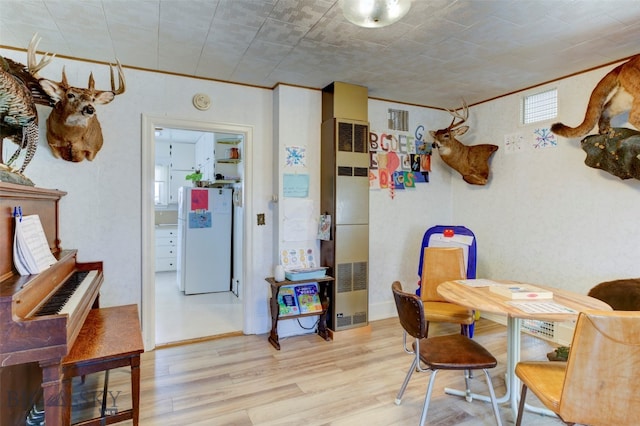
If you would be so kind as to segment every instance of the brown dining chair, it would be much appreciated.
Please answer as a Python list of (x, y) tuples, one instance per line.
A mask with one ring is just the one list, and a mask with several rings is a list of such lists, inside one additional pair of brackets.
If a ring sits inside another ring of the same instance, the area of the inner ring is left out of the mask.
[[(392, 290), (400, 322), (404, 330), (403, 337), (404, 350), (413, 356), (413, 360), (395, 401), (398, 406), (414, 370), (425, 372), (431, 371), (431, 373), (420, 421), (420, 426), (425, 424), (436, 375), (439, 370), (465, 370), (482, 369), (485, 374), (495, 417), (498, 425), (502, 424), (490, 375), (488, 369), (497, 366), (497, 360), (481, 345), (468, 337), (461, 334), (455, 334), (426, 338), (427, 328), (424, 309), (422, 300), (418, 296), (403, 291), (400, 282), (396, 281), (392, 284)], [(407, 335), (415, 338), (410, 348), (408, 347)], [(465, 375), (467, 390), (469, 389), (469, 378)]]
[(622, 279), (604, 282), (598, 284), (589, 291), (588, 295), (603, 301), (611, 306), (614, 310), (629, 311), (640, 311), (640, 279), (636, 278)]
[(460, 324), (462, 333), (469, 337), (469, 326), (475, 322), (473, 310), (448, 302), (437, 293), (437, 287), (445, 281), (466, 279), (466, 271), (463, 252), (461, 247), (425, 247), (423, 254), (423, 264), (420, 291), (420, 295), (424, 305), (425, 316), (427, 323), (426, 336), (428, 332), (430, 322), (442, 322)]
[(640, 383), (634, 374), (640, 369), (640, 311), (587, 311), (579, 314), (567, 362), (521, 362), (517, 364), (515, 372), (523, 384), (516, 426), (521, 424), (527, 389), (531, 390), (546, 407), (556, 413), (567, 424), (579, 423), (594, 426), (638, 424), (638, 413), (640, 409)]

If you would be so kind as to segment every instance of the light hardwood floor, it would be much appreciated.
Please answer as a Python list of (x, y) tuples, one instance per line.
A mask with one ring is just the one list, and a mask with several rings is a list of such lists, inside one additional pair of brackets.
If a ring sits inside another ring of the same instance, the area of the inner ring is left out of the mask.
[[(412, 359), (402, 351), (402, 330), (396, 317), (371, 323), (370, 333), (339, 334), (334, 341), (327, 342), (312, 334), (281, 339), (282, 350), (277, 351), (268, 343), (266, 335), (237, 336), (160, 349), (142, 354), (141, 408), (140, 425), (413, 425), (418, 424), (429, 374), (414, 373), (400, 406), (393, 403)], [(444, 386), (462, 388), (465, 382), (460, 372), (443, 371), (438, 374), (427, 420), (429, 425), (452, 426), (495, 425), (490, 405), (479, 401), (467, 402), (461, 398), (444, 394)], [(500, 364), (491, 372), (497, 395), (504, 394), (504, 376), (506, 357), (505, 327), (482, 318), (477, 325), (475, 338), (497, 357)], [(130, 408), (129, 372), (121, 369), (112, 373), (107, 408)], [(554, 346), (543, 340), (525, 334), (523, 338), (522, 359), (543, 359)], [(84, 385), (74, 384), (75, 399), (79, 400), (80, 391), (91, 396), (91, 390), (101, 386), (101, 374), (87, 379)], [(560, 420), (526, 412), (524, 425), (563, 425)], [(451, 325), (431, 324), (430, 335), (458, 332), (458, 328)], [(478, 372), (472, 382), (472, 390), (486, 394), (484, 375)], [(504, 425), (513, 424), (514, 420), (508, 408), (503, 405), (501, 412)], [(535, 397), (529, 396), (527, 401), (536, 404)]]

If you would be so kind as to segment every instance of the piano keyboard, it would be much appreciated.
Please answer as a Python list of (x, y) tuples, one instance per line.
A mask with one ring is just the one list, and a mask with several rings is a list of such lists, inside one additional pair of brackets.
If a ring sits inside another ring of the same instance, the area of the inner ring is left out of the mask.
[(39, 309), (34, 316), (40, 316), (60, 314), (68, 314), (71, 316), (81, 299), (86, 290), (97, 275), (99, 271), (93, 270), (91, 271), (75, 271), (72, 275)]

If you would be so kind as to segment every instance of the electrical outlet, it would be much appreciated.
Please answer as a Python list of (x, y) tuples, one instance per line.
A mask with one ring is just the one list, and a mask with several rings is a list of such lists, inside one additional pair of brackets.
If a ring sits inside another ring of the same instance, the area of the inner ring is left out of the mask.
[(265, 225), (265, 215), (264, 213), (261, 213), (257, 214), (257, 225)]

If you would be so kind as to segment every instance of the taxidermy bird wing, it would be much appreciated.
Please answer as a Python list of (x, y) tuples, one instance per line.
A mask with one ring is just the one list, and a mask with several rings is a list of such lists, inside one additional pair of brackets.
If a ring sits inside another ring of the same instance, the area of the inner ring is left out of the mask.
[(9, 138), (19, 145), (18, 151), (12, 157), (13, 161), (23, 148), (27, 148), (27, 155), (18, 173), (22, 173), (33, 156), (38, 143), (37, 112), (31, 92), (20, 78), (11, 73), (12, 67), (7, 59), (0, 57), (2, 64), (0, 71), (0, 137)]
[[(4, 138), (9, 138), (19, 146), (7, 164), (10, 166), (18, 157), (22, 149), (27, 149), (24, 161), (17, 173), (21, 174), (34, 156), (39, 139), (38, 121), (36, 103), (52, 107), (53, 101), (44, 91), (40, 85), (38, 72), (51, 62), (55, 56), (45, 53), (37, 62), (35, 53), (40, 40), (36, 32), (30, 41), (27, 52), (27, 66), (4, 57), (0, 56), (0, 149)], [(0, 151), (0, 166), (4, 165), (2, 159), (2, 154)]]

